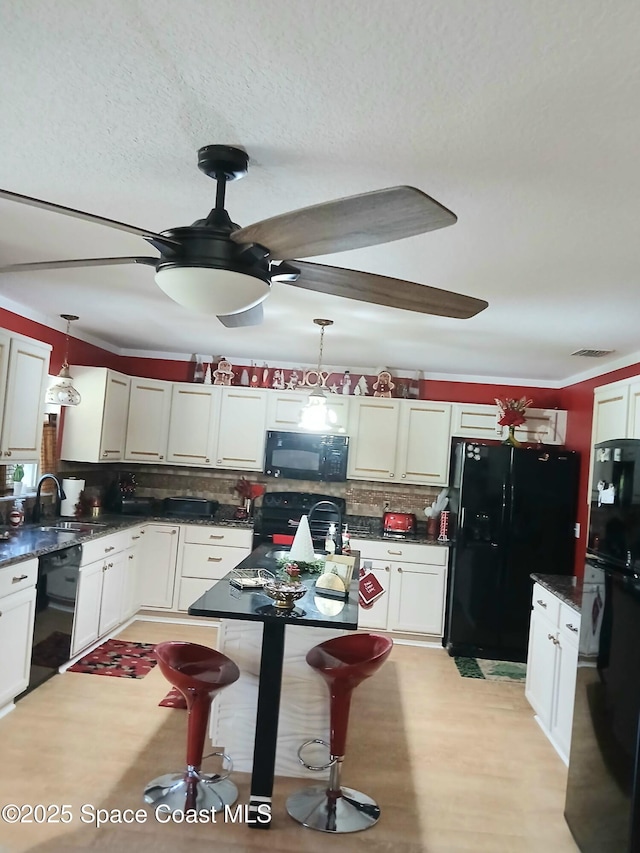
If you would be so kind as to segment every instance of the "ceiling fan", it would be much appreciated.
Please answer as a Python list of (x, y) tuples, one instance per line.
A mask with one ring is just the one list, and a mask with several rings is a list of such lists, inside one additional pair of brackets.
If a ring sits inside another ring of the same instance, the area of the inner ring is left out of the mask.
[(428, 286), (379, 275), (298, 260), (286, 260), (295, 256), (310, 257), (355, 249), (401, 239), (454, 224), (457, 216), (417, 188), (399, 186), (347, 197), (282, 214), (242, 228), (233, 223), (224, 207), (226, 183), (246, 176), (250, 157), (240, 148), (214, 144), (198, 150), (198, 168), (217, 182), (216, 204), (207, 217), (187, 226), (172, 228), (159, 233), (1, 189), (0, 198), (70, 216), (139, 235), (160, 253), (160, 257), (138, 256), (61, 260), (0, 266), (0, 274), (52, 269), (131, 264), (154, 266), (156, 283), (171, 299), (189, 309), (215, 315), (227, 327), (257, 325), (263, 320), (263, 303), (274, 281), (309, 290), (415, 312), (465, 319), (473, 316), (488, 306), (487, 301)]

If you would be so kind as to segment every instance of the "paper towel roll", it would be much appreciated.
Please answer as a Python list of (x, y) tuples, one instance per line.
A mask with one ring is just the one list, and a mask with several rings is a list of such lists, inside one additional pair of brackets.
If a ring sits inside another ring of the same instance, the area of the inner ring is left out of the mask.
[(76, 506), (79, 501), (81, 493), (84, 489), (86, 480), (74, 478), (62, 479), (62, 488), (65, 494), (65, 498), (61, 503), (61, 516), (75, 517), (76, 512)]

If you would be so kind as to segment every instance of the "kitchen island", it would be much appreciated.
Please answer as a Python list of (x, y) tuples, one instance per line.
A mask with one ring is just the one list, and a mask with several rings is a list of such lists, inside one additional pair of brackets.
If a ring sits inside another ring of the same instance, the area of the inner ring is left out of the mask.
[[(357, 582), (359, 555), (355, 552), (356, 566), (348, 596), (339, 598), (320, 595), (315, 589), (316, 575), (303, 574), (301, 580), (308, 590), (293, 611), (278, 611), (265, 593), (252, 590), (239, 590), (229, 584), (231, 573), (218, 582), (189, 608), (190, 615), (221, 618), (217, 647), (237, 663), (241, 671), (241, 678), (232, 689), (223, 692), (214, 703), (212, 714), (212, 739), (232, 755), (235, 768), (252, 772), (250, 811), (255, 816), (260, 803), (271, 803), (274, 775), (301, 775), (296, 753), (302, 741), (319, 737), (328, 740), (329, 718), (328, 694), (323, 680), (306, 665), (305, 653), (319, 642), (357, 628), (358, 611)], [(261, 545), (238, 565), (238, 569), (265, 568), (275, 573), (278, 569), (272, 545)], [(285, 633), (286, 625), (295, 626), (296, 630)]]

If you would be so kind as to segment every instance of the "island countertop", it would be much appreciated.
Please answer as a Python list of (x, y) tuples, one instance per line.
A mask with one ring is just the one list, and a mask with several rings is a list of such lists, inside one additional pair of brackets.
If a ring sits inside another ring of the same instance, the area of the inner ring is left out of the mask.
[[(217, 582), (188, 608), (189, 615), (205, 617), (236, 619), (250, 621), (273, 622), (351, 630), (356, 630), (358, 619), (358, 579), (359, 553), (354, 551), (356, 564), (348, 596), (344, 597), (329, 596), (316, 591), (315, 584), (318, 574), (303, 573), (299, 579), (307, 588), (306, 595), (297, 601), (293, 611), (278, 610), (266, 594), (258, 590), (241, 590), (229, 584), (232, 572)], [(237, 569), (251, 569), (264, 568), (275, 574), (278, 570), (277, 560), (266, 555), (275, 548), (272, 544), (264, 544), (257, 547), (254, 551), (238, 564)]]

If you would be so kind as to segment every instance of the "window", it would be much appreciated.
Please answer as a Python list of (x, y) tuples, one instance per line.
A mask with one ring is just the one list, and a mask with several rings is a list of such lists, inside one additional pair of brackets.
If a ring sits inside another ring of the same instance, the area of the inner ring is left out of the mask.
[[(23, 486), (23, 492), (33, 491), (36, 485), (38, 474), (38, 465), (35, 463), (23, 465), (24, 475), (22, 480)], [(15, 464), (5, 465), (0, 467), (0, 472), (3, 470), (4, 474), (0, 473), (0, 482), (2, 488), (5, 493), (12, 493), (14, 480), (13, 477), (16, 466)]]

